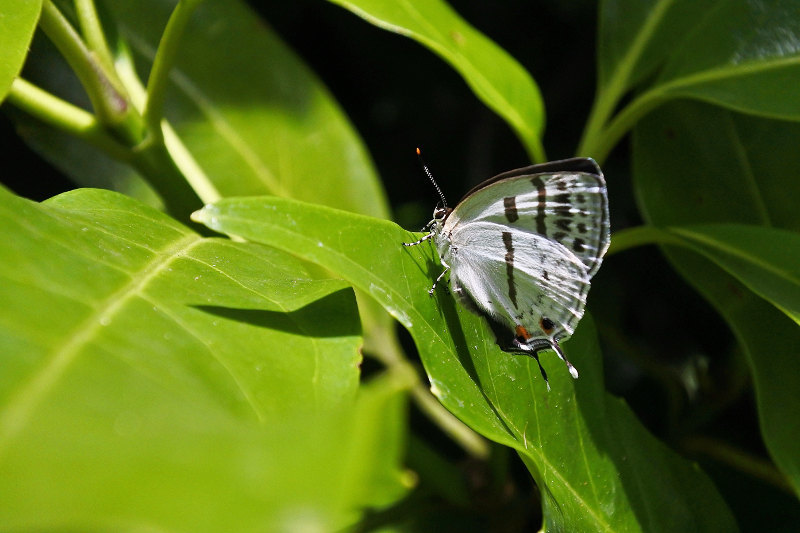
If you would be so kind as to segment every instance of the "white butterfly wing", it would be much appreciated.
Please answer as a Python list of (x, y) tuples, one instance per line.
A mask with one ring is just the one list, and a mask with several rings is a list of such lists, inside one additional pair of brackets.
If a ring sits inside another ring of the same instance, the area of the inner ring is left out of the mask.
[[(444, 220), (438, 240), (442, 260), (451, 267), (451, 280), (456, 289), (465, 291), (479, 308), (504, 322), (515, 332), (520, 324), (528, 333), (540, 338), (562, 339), (571, 335), (583, 314), (591, 278), (599, 267), (610, 242), (610, 232), (606, 186), (600, 168), (590, 159), (572, 159), (527, 167), (499, 175), (474, 188)], [(552, 328), (542, 326), (543, 319), (554, 323)]]
[[(465, 292), (480, 309), (504, 323), (513, 331), (521, 325), (535, 338), (569, 338), (583, 314), (589, 283), (585, 265), (560, 244), (520, 228), (483, 221), (457, 225), (450, 235), (450, 247), (444, 258), (451, 266), (451, 282), (456, 290)], [(550, 331), (542, 332), (542, 319), (549, 319), (555, 325)]]
[[(460, 225), (484, 221), (515, 228), (556, 241), (561, 244), (584, 264), (589, 278), (597, 271), (610, 242), (610, 230), (606, 186), (602, 174), (592, 160), (577, 159), (532, 166), (502, 174), (486, 182), (468, 194), (456, 207), (445, 222), (444, 232), (452, 231)], [(575, 166), (581, 170), (568, 170)], [(543, 173), (537, 170), (554, 170)]]

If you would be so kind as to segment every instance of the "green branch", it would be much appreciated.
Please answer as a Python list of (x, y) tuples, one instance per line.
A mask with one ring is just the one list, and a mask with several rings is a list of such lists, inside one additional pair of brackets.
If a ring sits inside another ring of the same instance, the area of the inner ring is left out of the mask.
[(793, 487), (784, 474), (777, 469), (772, 463), (721, 441), (706, 437), (691, 437), (683, 440), (681, 444), (684, 449), (695, 455), (701, 454), (720, 462), (784, 491), (788, 494), (794, 495)]
[(587, 129), (587, 135), (583, 140), (578, 152), (592, 157), (597, 160), (599, 164), (603, 163), (611, 151), (623, 137), (627, 133), (648, 113), (668, 99), (663, 90), (656, 90), (646, 92), (637, 98), (616, 115), (606, 127), (593, 132)]
[(650, 226), (638, 226), (615, 232), (612, 236), (612, 241), (606, 256), (610, 256), (624, 251), (629, 249), (647, 245), (675, 245), (686, 246), (686, 241), (662, 229)]
[(17, 78), (13, 82), (8, 97), (9, 102), (38, 119), (60, 130), (75, 136), (96, 147), (112, 157), (124, 162), (130, 162), (132, 157), (131, 150), (111, 136), (92, 114), (61, 99), (21, 78)]
[(89, 50), (80, 36), (51, 0), (46, 0), (43, 5), (40, 21), (40, 26), (48, 37), (55, 45), (74, 71), (88, 95), (99, 121), (109, 127), (125, 141), (132, 145), (138, 143), (141, 137), (141, 129), (136, 126), (137, 118), (130, 110), (127, 98), (119, 83), (114, 80), (95, 53)]
[(113, 74), (113, 69), (114, 61), (106, 40), (97, 12), (95, 5), (93, 0), (74, 0), (75, 7), (82, 33), (90, 50), (95, 53), (104, 66), (107, 73)]
[(163, 115), (163, 107), (165, 99), (169, 73), (174, 63), (182, 36), (192, 13), (202, 0), (181, 0), (171, 15), (160, 41), (147, 84), (147, 98), (143, 114), (145, 123), (153, 142), (162, 138), (160, 123)]

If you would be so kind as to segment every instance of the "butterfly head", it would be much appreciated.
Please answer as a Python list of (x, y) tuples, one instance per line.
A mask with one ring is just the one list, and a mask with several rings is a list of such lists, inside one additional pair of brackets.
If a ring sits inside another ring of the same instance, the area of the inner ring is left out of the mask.
[(453, 208), (439, 206), (437, 205), (433, 212), (433, 220), (438, 223), (443, 222), (445, 218), (449, 215)]

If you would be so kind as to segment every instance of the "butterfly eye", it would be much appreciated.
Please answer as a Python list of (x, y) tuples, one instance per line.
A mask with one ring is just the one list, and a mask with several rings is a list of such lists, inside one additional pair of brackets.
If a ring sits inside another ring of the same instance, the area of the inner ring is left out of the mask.
[(543, 316), (540, 320), (539, 324), (543, 332), (549, 335), (554, 331), (555, 325), (552, 320)]

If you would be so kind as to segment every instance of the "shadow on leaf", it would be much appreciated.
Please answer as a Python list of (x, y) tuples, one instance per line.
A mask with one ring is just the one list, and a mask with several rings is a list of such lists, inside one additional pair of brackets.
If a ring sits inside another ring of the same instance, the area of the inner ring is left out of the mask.
[(361, 335), (355, 298), (352, 289), (344, 288), (317, 300), (297, 310), (286, 312), (251, 309), (238, 309), (225, 307), (198, 305), (193, 307), (202, 311), (219, 317), (260, 327), (313, 338), (342, 337)]

